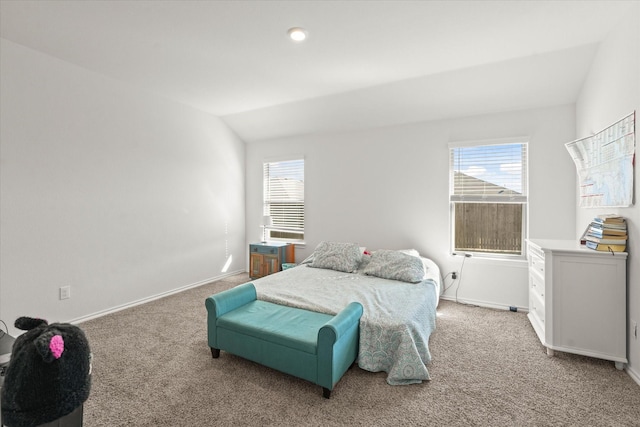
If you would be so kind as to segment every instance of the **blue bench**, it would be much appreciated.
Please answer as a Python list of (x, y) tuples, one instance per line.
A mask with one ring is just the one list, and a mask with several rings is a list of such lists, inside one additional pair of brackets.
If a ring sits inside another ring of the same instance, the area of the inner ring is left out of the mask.
[(255, 288), (251, 282), (213, 295), (207, 298), (205, 303), (208, 314), (208, 341), (213, 358), (218, 358), (222, 350), (280, 371), (320, 385), (323, 389), (323, 396), (328, 399), (334, 387), (346, 371), (355, 361), (358, 353), (359, 321), (363, 311), (362, 305), (357, 302), (352, 302), (335, 316), (271, 303), (257, 299)]

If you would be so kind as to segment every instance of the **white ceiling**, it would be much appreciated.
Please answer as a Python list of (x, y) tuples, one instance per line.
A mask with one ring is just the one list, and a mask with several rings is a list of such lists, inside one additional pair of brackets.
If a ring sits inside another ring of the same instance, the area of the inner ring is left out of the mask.
[[(246, 142), (305, 133), (348, 130), (575, 102), (599, 42), (640, 0), (613, 1), (292, 1), (27, 1), (0, 0), (0, 30), (3, 38), (222, 117)], [(286, 32), (292, 26), (302, 26), (310, 33), (307, 41), (298, 45), (287, 39)]]

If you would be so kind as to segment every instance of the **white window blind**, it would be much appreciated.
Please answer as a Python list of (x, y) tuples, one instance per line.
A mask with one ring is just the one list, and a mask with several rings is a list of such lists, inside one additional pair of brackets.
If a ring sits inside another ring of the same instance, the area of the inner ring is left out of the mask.
[(505, 203), (510, 202), (523, 203), (527, 202), (527, 143), (508, 143), (487, 145), (450, 147), (450, 201), (455, 202), (463, 201), (474, 202), (494, 202)]
[[(263, 214), (271, 216), (273, 225), (269, 228), (269, 237), (282, 238), (288, 238), (288, 240), (302, 240), (304, 236), (304, 159), (263, 163), (263, 180), (264, 210)], [(278, 232), (289, 232), (283, 234)]]

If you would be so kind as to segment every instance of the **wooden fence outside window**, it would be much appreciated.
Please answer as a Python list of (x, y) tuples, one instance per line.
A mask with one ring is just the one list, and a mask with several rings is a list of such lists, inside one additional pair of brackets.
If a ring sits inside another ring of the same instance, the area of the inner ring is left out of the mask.
[(522, 254), (522, 233), (523, 205), (516, 203), (468, 203), (460, 202), (455, 204), (455, 251), (500, 253), (518, 255)]

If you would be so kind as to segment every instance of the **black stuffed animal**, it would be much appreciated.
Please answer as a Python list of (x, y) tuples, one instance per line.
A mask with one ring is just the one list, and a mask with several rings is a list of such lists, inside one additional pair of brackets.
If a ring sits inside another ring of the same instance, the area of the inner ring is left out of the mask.
[(49, 324), (46, 320), (20, 316), (15, 323), (15, 328), (27, 331), (16, 339), (12, 351), (11, 359), (7, 368), (1, 399), (2, 422), (8, 427), (27, 427), (36, 426), (50, 422), (69, 414), (85, 402), (90, 394), (91, 355), (88, 342), (83, 331), (75, 325), (60, 323)]

